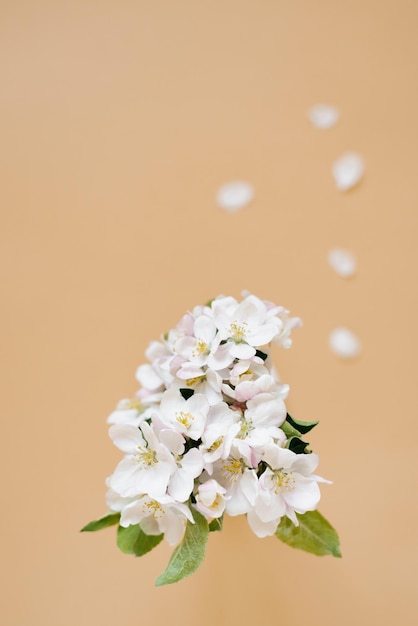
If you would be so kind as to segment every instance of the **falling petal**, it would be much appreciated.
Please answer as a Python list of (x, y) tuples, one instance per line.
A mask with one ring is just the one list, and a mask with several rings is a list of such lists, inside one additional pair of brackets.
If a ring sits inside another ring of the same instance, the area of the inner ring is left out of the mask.
[(347, 152), (334, 162), (332, 169), (332, 172), (337, 188), (342, 191), (348, 190), (359, 183), (364, 173), (364, 161), (359, 155), (353, 152)]
[(313, 125), (317, 128), (322, 129), (327, 129), (333, 127), (337, 122), (339, 118), (339, 111), (334, 107), (329, 105), (323, 104), (319, 104), (314, 106), (309, 110), (308, 115), (309, 119)]
[(254, 196), (254, 190), (251, 185), (243, 181), (236, 181), (227, 183), (220, 187), (217, 193), (217, 202), (220, 207), (230, 212), (235, 212), (249, 204)]
[(356, 260), (354, 255), (350, 251), (343, 249), (339, 248), (335, 248), (330, 251), (328, 255), (328, 261), (331, 266), (337, 274), (343, 277), (349, 277), (353, 275), (356, 271)]
[(356, 335), (346, 328), (341, 327), (333, 330), (331, 334), (330, 333), (329, 343), (331, 351), (338, 356), (344, 359), (349, 359), (358, 356), (361, 350), (360, 342)]

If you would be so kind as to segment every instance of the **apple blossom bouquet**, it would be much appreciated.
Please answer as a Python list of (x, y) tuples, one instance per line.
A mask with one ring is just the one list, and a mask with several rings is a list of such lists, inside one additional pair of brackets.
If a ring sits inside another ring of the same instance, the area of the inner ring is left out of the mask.
[(155, 582), (160, 585), (176, 582), (195, 571), (203, 560), (209, 532), (221, 530), (224, 515), (246, 515), (251, 530), (260, 538), (275, 535), (285, 543), (318, 555), (330, 554), (340, 556), (338, 537), (334, 529), (316, 509), (320, 499), (319, 483), (328, 482), (314, 473), (318, 464), (318, 456), (310, 451), (303, 437), (318, 423), (297, 420), (289, 415), (284, 402), (290, 387), (279, 381), (271, 362), (270, 347), (272, 342), (287, 349), (291, 344), (290, 332), (301, 324), (299, 318), (290, 318), (287, 309), (247, 294), (240, 303), (232, 297), (219, 296), (206, 305), (196, 307), (159, 341), (152, 342), (146, 353), (149, 363), (139, 366), (136, 377), (141, 386), (134, 399), (122, 399), (108, 418), (111, 440), (125, 455), (107, 481), (107, 502), (110, 512), (104, 517), (85, 526), (82, 531), (92, 531), (118, 524), (117, 543), (121, 551), (139, 556), (146, 554), (164, 539), (175, 549), (166, 570)]

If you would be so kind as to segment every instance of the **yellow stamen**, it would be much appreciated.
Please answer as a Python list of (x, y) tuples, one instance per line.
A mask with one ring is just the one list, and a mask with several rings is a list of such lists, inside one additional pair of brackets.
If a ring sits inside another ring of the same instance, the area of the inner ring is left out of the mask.
[(241, 474), (243, 473), (246, 466), (242, 459), (230, 459), (228, 463), (223, 466), (222, 469), (226, 477), (232, 481), (236, 482)]
[(247, 329), (245, 328), (249, 325), (245, 322), (240, 322), (235, 321), (229, 325), (229, 332), (233, 340), (237, 343), (244, 341), (247, 333)]
[(153, 467), (158, 461), (156, 457), (156, 452), (147, 448), (138, 445), (138, 450), (137, 457), (138, 463), (148, 467)]
[(182, 411), (178, 412), (176, 412), (176, 420), (181, 424), (187, 429), (189, 429), (191, 425), (194, 420), (194, 416), (190, 413)]
[(161, 518), (165, 513), (163, 509), (160, 504), (156, 501), (155, 500), (151, 500), (142, 504), (145, 509), (144, 513), (145, 512), (152, 516), (154, 519)]
[(201, 339), (196, 339), (192, 353), (192, 357), (200, 356), (203, 354), (208, 354), (209, 352), (208, 344)]
[(279, 493), (290, 492), (294, 490), (296, 481), (293, 477), (293, 472), (291, 471), (287, 472), (281, 469), (274, 472), (274, 476), (272, 478), (274, 486), (274, 492)]
[(222, 436), (213, 442), (213, 443), (207, 450), (208, 453), (215, 452), (222, 444), (224, 440), (224, 436), (222, 434)]

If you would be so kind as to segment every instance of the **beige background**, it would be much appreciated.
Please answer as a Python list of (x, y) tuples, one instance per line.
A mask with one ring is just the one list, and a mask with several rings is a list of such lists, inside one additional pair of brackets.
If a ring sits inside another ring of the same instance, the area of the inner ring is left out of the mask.
[[(418, 7), (412, 1), (213, 1), (2, 1), (0, 8), (1, 243), (3, 359), (2, 488), (2, 623), (8, 626), (61, 626), (167, 624), (178, 626), (222, 624), (411, 625), (417, 624), (417, 427), (416, 406), (418, 138)], [(108, 438), (105, 419), (119, 399), (136, 391), (134, 372), (149, 341), (176, 323), (187, 309), (220, 293), (238, 296), (243, 288), (284, 305), (304, 320), (304, 328), (295, 332), (293, 350), (276, 352), (276, 365), (291, 388), (288, 409), (301, 419), (321, 419), (310, 441), (321, 457), (321, 473), (335, 482), (324, 489), (320, 509), (340, 531), (344, 559), (318, 558), (289, 549), (273, 538), (258, 540), (242, 519), (228, 519), (223, 532), (210, 538), (206, 562), (196, 575), (176, 586), (156, 589), (152, 583), (168, 561), (170, 549), (164, 546), (140, 560), (118, 553), (112, 529), (93, 535), (79, 535), (79, 527), (105, 512), (104, 481), (120, 457)], [(367, 174), (359, 187), (344, 195), (336, 190), (329, 170), (334, 159), (346, 150), (358, 150), (367, 161)], [(221, 211), (213, 200), (219, 184), (235, 178), (251, 181), (257, 191), (253, 204), (234, 216)], [(331, 328), (345, 324), (359, 334), (364, 348), (361, 359), (345, 364), (329, 353), (326, 341)], [(359, 259), (358, 277), (345, 282), (327, 266), (327, 250), (338, 245), (352, 249)], [(323, 100), (341, 109), (341, 122), (330, 131), (318, 131), (307, 122), (307, 108)]]

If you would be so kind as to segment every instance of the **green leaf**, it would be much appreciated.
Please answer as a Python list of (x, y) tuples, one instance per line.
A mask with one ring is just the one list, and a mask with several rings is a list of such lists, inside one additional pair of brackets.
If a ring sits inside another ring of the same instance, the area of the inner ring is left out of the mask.
[(293, 522), (286, 517), (283, 517), (276, 530), (276, 536), (282, 541), (292, 547), (306, 551), (319, 556), (328, 555), (332, 555), (336, 557), (341, 557), (338, 535), (336, 531), (326, 519), (317, 511), (309, 511), (302, 515), (296, 514), (299, 522), (299, 526), (294, 526)]
[(290, 416), (290, 414), (287, 414), (286, 421), (288, 423), (294, 428), (299, 431), (299, 434), (306, 434), (316, 426), (320, 422), (312, 422), (297, 420)]
[(299, 437), (301, 436), (301, 432), (299, 431), (286, 421), (282, 423), (280, 427), (283, 431), (288, 439), (294, 437)]
[(166, 570), (156, 579), (155, 584), (160, 586), (177, 582), (196, 571), (201, 564), (204, 558), (209, 529), (207, 521), (198, 511), (193, 510), (194, 524), (188, 521), (183, 541), (177, 546), (172, 555)]
[(209, 532), (214, 532), (222, 530), (223, 526), (223, 514), (220, 518), (216, 518), (211, 521), (209, 525)]
[(98, 520), (92, 521), (82, 528), (80, 532), (93, 532), (115, 525), (119, 523), (120, 515), (119, 511), (116, 513), (111, 513), (103, 517)]
[(185, 388), (180, 388), (179, 390), (182, 396), (185, 400), (187, 400), (192, 396), (193, 396), (195, 392), (194, 391), (193, 389)]
[(138, 524), (125, 527), (119, 526), (117, 533), (117, 545), (121, 551), (127, 554), (133, 554), (136, 556), (142, 556), (150, 551), (160, 543), (163, 538), (163, 534), (157, 535), (148, 535), (144, 533)]
[(303, 454), (310, 453), (310, 451), (306, 450), (310, 443), (302, 441), (299, 437), (292, 437), (288, 440), (287, 445), (288, 449), (289, 449), (296, 454)]

